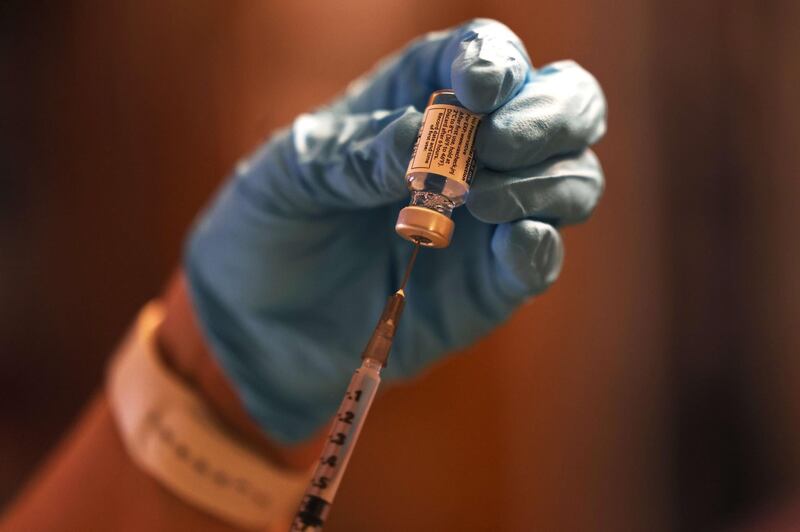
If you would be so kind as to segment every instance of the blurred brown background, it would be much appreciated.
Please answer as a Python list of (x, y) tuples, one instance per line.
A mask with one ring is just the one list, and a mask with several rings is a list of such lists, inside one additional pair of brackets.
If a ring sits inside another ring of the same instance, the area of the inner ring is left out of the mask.
[(624, 531), (713, 530), (740, 523), (787, 500), (800, 483), (800, 260), (796, 216), (800, 185), (795, 162), (800, 136), (800, 4), (793, 0), (654, 0), (505, 2), (492, 8), (479, 1), (368, 0), (260, 2), (128, 1), (0, 2), (0, 500), (7, 502), (101, 382), (104, 362), (139, 307), (157, 293), (179, 258), (182, 238), (195, 212), (241, 156), (299, 112), (327, 100), (378, 59), (419, 34), (483, 15), (505, 21), (524, 39), (536, 64), (573, 57), (599, 77), (610, 106), (609, 134), (597, 149), (608, 175), (606, 196), (590, 224), (566, 232), (568, 255), (560, 283), (489, 338), (415, 382), (387, 393), (377, 402), (331, 518), (330, 531), (485, 530)]

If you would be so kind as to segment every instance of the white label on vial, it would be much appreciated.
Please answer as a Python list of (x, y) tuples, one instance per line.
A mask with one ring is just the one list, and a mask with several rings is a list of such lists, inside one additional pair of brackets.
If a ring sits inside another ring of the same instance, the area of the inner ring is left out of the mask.
[(473, 177), (475, 168), (474, 153), (475, 134), (481, 117), (461, 107), (444, 104), (435, 104), (426, 108), (422, 125), (412, 155), (407, 173), (423, 171), (434, 173), (469, 184)]

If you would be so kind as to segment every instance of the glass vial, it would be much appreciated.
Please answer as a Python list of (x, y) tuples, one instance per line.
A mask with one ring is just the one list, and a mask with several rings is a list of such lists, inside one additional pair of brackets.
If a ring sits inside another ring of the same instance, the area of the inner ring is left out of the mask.
[(444, 89), (432, 93), (425, 111), (423, 120), (406, 174), (406, 182), (411, 194), (410, 205), (400, 211), (396, 225), (396, 232), (404, 238), (428, 247), (443, 248), (449, 245), (455, 227), (451, 217), (453, 209), (464, 203), (475, 172), (474, 145), (475, 137), (481, 116), (467, 110), (457, 99), (452, 89)]

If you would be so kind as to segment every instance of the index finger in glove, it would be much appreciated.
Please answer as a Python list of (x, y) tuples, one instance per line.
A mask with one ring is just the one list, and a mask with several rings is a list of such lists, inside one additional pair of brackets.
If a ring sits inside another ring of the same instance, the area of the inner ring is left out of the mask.
[(369, 112), (378, 109), (391, 109), (408, 105), (423, 109), (431, 92), (444, 88), (453, 88), (460, 101), (475, 113), (489, 113), (510, 99), (522, 86), (528, 77), (532, 67), (527, 53), (520, 39), (506, 26), (491, 19), (476, 19), (456, 28), (428, 34), (413, 42), (400, 52), (380, 63), (376, 69), (352, 83), (340, 100), (334, 103), (331, 109), (349, 113)]

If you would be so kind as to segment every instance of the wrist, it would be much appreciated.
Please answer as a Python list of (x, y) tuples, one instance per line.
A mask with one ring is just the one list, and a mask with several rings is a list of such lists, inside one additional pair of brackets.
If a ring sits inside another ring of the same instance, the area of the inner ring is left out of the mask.
[(235, 526), (249, 528), (281, 525), (294, 511), (308, 482), (308, 470), (300, 471), (278, 466), (274, 455), (257, 449), (238, 432), (232, 430), (198, 393), (164, 364), (156, 346), (156, 331), (164, 320), (164, 306), (157, 301), (145, 306), (139, 314), (131, 331), (109, 363), (106, 382), (106, 391), (118, 432), (132, 462), (167, 489), (186, 502)]
[(230, 429), (239, 435), (265, 457), (279, 466), (297, 470), (304, 470), (317, 458), (328, 427), (323, 427), (316, 435), (304, 442), (293, 445), (279, 444), (271, 439), (248, 414), (232, 385), (213, 356), (204, 337), (193, 310), (185, 277), (182, 272), (178, 272), (170, 282), (163, 296), (165, 312), (164, 320), (156, 331), (156, 343), (161, 358), (170, 369), (197, 393)]

